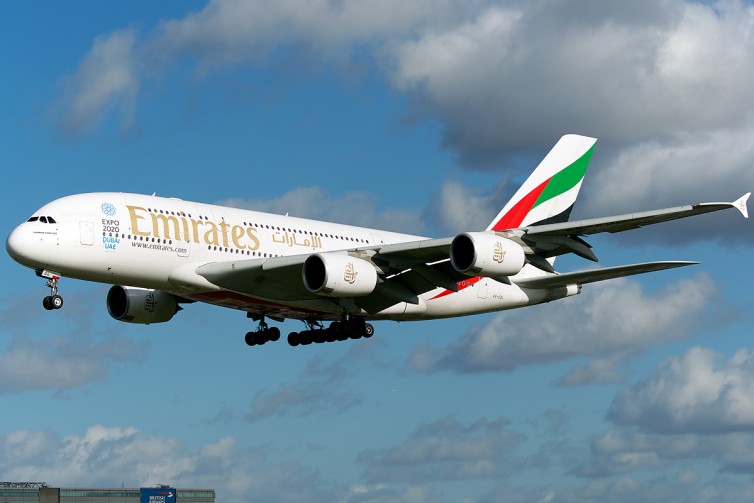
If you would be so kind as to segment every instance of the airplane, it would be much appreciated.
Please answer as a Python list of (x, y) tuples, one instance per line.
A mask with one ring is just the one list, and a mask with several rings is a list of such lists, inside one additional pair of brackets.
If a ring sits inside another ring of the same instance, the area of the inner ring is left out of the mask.
[(597, 141), (591, 137), (569, 134), (560, 139), (487, 228), (438, 239), (148, 195), (107, 192), (72, 195), (50, 202), (13, 230), (6, 242), (7, 253), (17, 262), (36, 271), (51, 291), (43, 300), (44, 309), (55, 310), (64, 306), (58, 283), (66, 277), (112, 285), (106, 296), (107, 311), (117, 321), (141, 324), (168, 322), (186, 303), (203, 302), (243, 311), (259, 325), (244, 337), (250, 347), (280, 340), (280, 330), (265, 321), (303, 320), (305, 329), (287, 334), (290, 346), (372, 337), (376, 320), (413, 321), (463, 316), (530, 306), (576, 295), (586, 283), (698, 264), (690, 261), (659, 261), (560, 273), (554, 270), (555, 257), (571, 253), (596, 263), (597, 257), (583, 237), (598, 233), (616, 233), (654, 224), (735, 207), (746, 219), (749, 193), (730, 203), (702, 203), (657, 210), (576, 221), (568, 221)]

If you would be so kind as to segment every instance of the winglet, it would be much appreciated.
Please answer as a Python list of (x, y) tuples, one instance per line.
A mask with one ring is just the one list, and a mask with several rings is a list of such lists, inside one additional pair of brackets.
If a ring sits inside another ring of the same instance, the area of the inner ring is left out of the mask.
[(744, 218), (748, 218), (747, 202), (752, 192), (748, 192), (737, 200), (732, 203), (742, 214)]

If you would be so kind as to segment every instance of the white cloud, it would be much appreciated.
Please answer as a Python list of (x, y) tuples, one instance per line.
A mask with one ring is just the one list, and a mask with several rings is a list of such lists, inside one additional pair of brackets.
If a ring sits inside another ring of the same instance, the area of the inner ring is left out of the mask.
[(665, 433), (721, 433), (735, 431), (754, 431), (754, 352), (744, 348), (725, 361), (720, 354), (706, 348), (694, 347), (681, 356), (671, 358), (662, 364), (653, 376), (623, 391), (616, 398), (608, 416), (615, 424), (636, 426), (643, 431)]
[(216, 487), (218, 501), (241, 503), (253, 500), (287, 503), (319, 501), (336, 501), (344, 489), (323, 481), (317, 471), (295, 462), (266, 462), (267, 453), (259, 449), (239, 450), (233, 437), (226, 437), (191, 450), (176, 438), (151, 436), (133, 427), (109, 427), (94, 424), (82, 434), (62, 437), (48, 431), (15, 430), (0, 436), (0, 470), (8, 480), (43, 480), (55, 487), (111, 487), (123, 483), (131, 487), (145, 487), (168, 481), (178, 487)]
[(483, 9), (473, 20), (462, 20), (450, 29), (426, 29), (419, 38), (405, 41), (391, 53), (394, 63), (390, 77), (395, 88), (415, 95), (425, 114), (440, 117), (447, 126), (445, 140), (468, 164), (498, 158), (510, 148), (519, 150), (552, 141), (565, 132), (581, 132), (624, 144), (680, 131), (688, 132), (714, 130), (745, 122), (752, 109), (748, 93), (754, 74), (749, 62), (754, 55), (752, 36), (752, 9), (737, 2), (723, 2), (713, 5), (676, 1), (640, 5), (641, 17), (620, 15), (621, 7), (614, 4), (582, 13), (563, 2), (544, 0)]
[(128, 129), (133, 121), (140, 84), (139, 66), (140, 62), (134, 52), (136, 41), (136, 32), (131, 29), (124, 29), (96, 38), (90, 52), (85, 56), (74, 75), (66, 77), (63, 81), (64, 93), (57, 105), (55, 112), (60, 126), (67, 134), (78, 135), (88, 132), (103, 116), (106, 110), (111, 107), (118, 108), (123, 130)]
[(298, 415), (306, 415), (327, 410), (339, 412), (359, 404), (363, 398), (360, 394), (353, 392), (348, 385), (349, 379), (358, 372), (372, 366), (387, 367), (385, 363), (381, 362), (379, 358), (380, 351), (385, 348), (385, 343), (378, 339), (367, 339), (353, 345), (343, 354), (334, 358), (326, 359), (321, 355), (310, 358), (305, 369), (295, 381), (280, 383), (273, 391), (263, 388), (258, 390), (252, 400), (250, 413), (245, 416), (247, 420), (254, 421), (273, 416)]
[[(698, 275), (692, 278), (679, 281), (654, 294), (645, 294), (637, 282), (624, 279), (586, 286), (580, 296), (555, 303), (496, 315), (484, 325), (473, 328), (456, 342), (445, 348), (417, 347), (409, 357), (409, 365), (419, 371), (451, 370), (459, 372), (508, 371), (521, 366), (557, 361), (581, 356), (603, 357), (639, 351), (649, 346), (688, 336), (694, 328), (694, 322), (717, 294), (717, 286), (705, 275)], [(564, 378), (563, 384), (582, 384), (586, 382), (582, 377), (578, 381)]]
[(503, 476), (506, 468), (510, 468), (510, 455), (523, 439), (522, 435), (510, 429), (510, 421), (502, 417), (495, 420), (480, 419), (466, 426), (453, 417), (446, 417), (431, 423), (421, 424), (400, 444), (393, 447), (363, 451), (357, 456), (357, 461), (365, 465), (367, 479), (374, 483), (418, 483), (436, 481), (492, 478)]

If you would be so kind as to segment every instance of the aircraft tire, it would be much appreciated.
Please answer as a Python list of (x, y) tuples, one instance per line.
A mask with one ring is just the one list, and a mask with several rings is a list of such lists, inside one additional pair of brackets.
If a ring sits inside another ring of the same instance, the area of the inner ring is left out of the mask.
[(289, 345), (293, 347), (298, 346), (300, 343), (299, 334), (296, 332), (292, 332), (288, 334), (287, 339)]
[(364, 337), (367, 338), (371, 338), (374, 333), (374, 328), (372, 324), (368, 323), (366, 323), (364, 327)]
[(63, 298), (59, 295), (54, 295), (52, 296), (51, 297), (51, 304), (53, 309), (58, 309), (62, 308), (63, 304)]
[(54, 308), (52, 304), (52, 297), (50, 296), (45, 296), (42, 303), (44, 309), (48, 310), (53, 310)]
[(254, 332), (247, 332), (245, 336), (245, 343), (249, 346), (255, 346), (256, 342), (254, 336)]

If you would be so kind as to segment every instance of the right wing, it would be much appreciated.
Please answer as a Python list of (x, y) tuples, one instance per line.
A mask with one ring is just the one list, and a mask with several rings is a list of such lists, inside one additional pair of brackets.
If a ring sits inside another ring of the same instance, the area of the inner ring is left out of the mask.
[(664, 222), (732, 208), (738, 209), (744, 217), (748, 219), (747, 201), (752, 193), (747, 193), (733, 202), (701, 203), (657, 210), (606, 217), (552, 224), (537, 225), (505, 231), (510, 237), (518, 237), (531, 248), (531, 254), (546, 258), (568, 253), (574, 253), (582, 257), (596, 262), (597, 258), (591, 250), (591, 246), (579, 237), (605, 232), (616, 233)]

